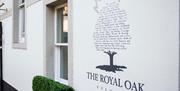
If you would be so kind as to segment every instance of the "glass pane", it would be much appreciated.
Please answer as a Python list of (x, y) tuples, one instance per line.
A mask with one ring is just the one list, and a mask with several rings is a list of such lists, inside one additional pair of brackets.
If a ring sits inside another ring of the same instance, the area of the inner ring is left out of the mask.
[(58, 9), (57, 12), (57, 43), (67, 43), (68, 41), (68, 16), (67, 11), (65, 7)]
[(25, 37), (25, 8), (22, 8), (22, 32), (21, 30), (22, 33), (21, 35), (24, 39)]
[(25, 40), (25, 8), (23, 7), (24, 8), (20, 8), (19, 11), (19, 32), (18, 34), (19, 38), (18, 36), (19, 43), (23, 43)]
[(60, 47), (60, 78), (68, 80), (68, 47), (67, 46), (64, 46)]

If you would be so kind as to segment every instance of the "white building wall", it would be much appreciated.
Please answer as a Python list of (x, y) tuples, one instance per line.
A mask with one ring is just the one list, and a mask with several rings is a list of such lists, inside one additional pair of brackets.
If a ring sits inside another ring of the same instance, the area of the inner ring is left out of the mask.
[(12, 1), (14, 0), (4, 0), (5, 5), (3, 6), (9, 10), (10, 9), (12, 9)]
[[(96, 4), (94, 0), (78, 0), (74, 1), (71, 1), (72, 7), (72, 35), (73, 44), (71, 45), (73, 50), (73, 81), (73, 87), (78, 91), (100, 91), (97, 86), (105, 88), (109, 90), (116, 91), (122, 90), (123, 91), (127, 91), (126, 89), (113, 86), (109, 85), (99, 82), (88, 79), (87, 72), (92, 72), (100, 74), (109, 75), (114, 77), (118, 77), (124, 80), (138, 81), (145, 84), (144, 91), (178, 91), (178, 71), (179, 57), (178, 53), (179, 45), (179, 11), (179, 5), (178, 0), (134, 0), (136, 1), (128, 0), (121, 0), (122, 4), (121, 5), (122, 8), (127, 10), (128, 16), (128, 22), (130, 25), (130, 32), (132, 37), (132, 43), (129, 48), (125, 51), (121, 52), (115, 56), (115, 64), (125, 65), (129, 68), (123, 72), (111, 73), (100, 70), (95, 68), (97, 66), (103, 64), (108, 64), (109, 60), (108, 55), (101, 52), (97, 52), (94, 45), (93, 34), (95, 30), (95, 25), (97, 21), (98, 16), (94, 10)], [(28, 7), (27, 10), (26, 26), (27, 32), (27, 50), (20, 49), (16, 49), (12, 48), (12, 37), (13, 33), (12, 24), (12, 16), (3, 20), (3, 36), (4, 40), (3, 49), (3, 79), (19, 91), (32, 91), (32, 80), (35, 75), (44, 75), (44, 69), (43, 54), (43, 39), (43, 21), (43, 1), (33, 0), (38, 2)], [(103, 0), (96, 0), (101, 1)]]
[[(95, 0), (80, 0), (74, 0), (73, 3), (73, 51), (73, 85), (76, 91), (131, 91), (127, 89), (132, 89), (133, 85), (133, 91), (136, 91), (133, 82), (136, 82), (136, 87), (139, 88), (137, 82), (144, 83), (143, 90), (136, 90), (139, 91), (179, 91), (178, 85), (179, 65), (179, 4), (179, 0), (120, 0), (120, 9), (126, 10), (127, 16), (127, 21), (130, 26), (129, 32), (132, 38), (131, 43), (126, 50), (120, 50), (114, 57), (114, 64), (119, 65), (124, 65), (128, 68), (123, 71), (114, 73), (103, 70), (97, 69), (96, 66), (101, 65), (109, 65), (109, 56), (102, 51), (97, 51), (94, 43), (93, 34), (96, 31), (95, 28), (99, 15), (95, 12), (94, 7), (98, 4), (103, 4), (103, 1), (107, 1), (109, 0), (96, 0), (97, 1), (102, 3), (95, 3)], [(106, 78), (107, 84), (100, 79), (100, 74), (110, 76), (116, 78), (120, 78), (122, 87), (115, 86), (114, 79), (112, 83), (108, 82), (108, 78)], [(91, 72), (96, 74), (97, 78), (94, 75), (92, 79), (88, 78), (87, 72)], [(127, 80), (131, 81), (131, 87), (129, 82), (127, 88), (124, 85)], [(101, 6), (97, 8), (102, 8)]]
[(3, 79), (18, 90), (19, 91), (32, 91), (32, 80), (35, 75), (43, 75), (43, 3), (44, 2), (40, 1), (27, 8), (26, 22), (27, 40), (27, 49), (14, 49), (12, 46), (13, 41), (12, 40), (12, 35), (13, 31), (12, 26), (12, 16), (3, 20), (2, 19), (3, 27), (3, 36), (4, 40), (3, 49)]
[[(7, 9), (9, 12), (12, 8), (12, 0), (0, 0), (0, 6), (3, 2), (5, 4), (0, 8), (3, 9)], [(1, 15), (7, 11), (1, 10), (0, 12), (0, 16)]]

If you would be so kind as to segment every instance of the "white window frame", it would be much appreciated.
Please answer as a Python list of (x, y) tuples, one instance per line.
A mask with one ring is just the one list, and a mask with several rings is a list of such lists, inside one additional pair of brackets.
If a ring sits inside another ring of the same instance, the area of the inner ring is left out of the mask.
[(22, 0), (13, 0), (13, 22), (14, 20), (13, 25), (13, 48), (22, 49), (26, 49), (26, 0), (23, 1), (25, 2), (21, 3)]
[[(68, 47), (68, 43), (57, 43), (57, 12), (59, 8), (62, 8), (67, 5), (67, 3), (65, 4), (60, 5), (56, 7), (55, 6), (54, 23), (55, 21), (54, 25), (54, 29), (55, 35), (54, 37), (55, 41), (54, 39), (55, 51), (55, 80), (67, 85), (68, 85), (68, 80), (67, 80), (60, 78), (60, 73), (61, 75), (60, 70), (60, 47), (66, 46), (67, 47)], [(69, 51), (69, 48), (68, 49)]]

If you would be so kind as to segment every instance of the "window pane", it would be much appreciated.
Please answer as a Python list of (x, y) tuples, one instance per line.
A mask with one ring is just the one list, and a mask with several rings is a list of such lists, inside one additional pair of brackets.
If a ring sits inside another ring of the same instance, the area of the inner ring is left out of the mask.
[(60, 78), (67, 80), (68, 80), (68, 47), (67, 46), (63, 46), (61, 47), (60, 48)]
[(25, 8), (23, 7), (24, 8), (20, 8), (19, 11), (19, 34), (18, 32), (19, 38), (18, 39), (19, 43), (23, 43), (25, 40)]
[(65, 14), (65, 8), (61, 8), (57, 10), (57, 43), (67, 43), (68, 41), (68, 20), (67, 11)]

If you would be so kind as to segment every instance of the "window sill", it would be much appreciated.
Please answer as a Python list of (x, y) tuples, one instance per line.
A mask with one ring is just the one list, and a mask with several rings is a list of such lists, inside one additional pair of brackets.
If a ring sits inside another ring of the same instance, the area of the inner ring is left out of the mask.
[(16, 49), (25, 49), (23, 50), (28, 49), (26, 47), (26, 43), (13, 43), (13, 48)]

